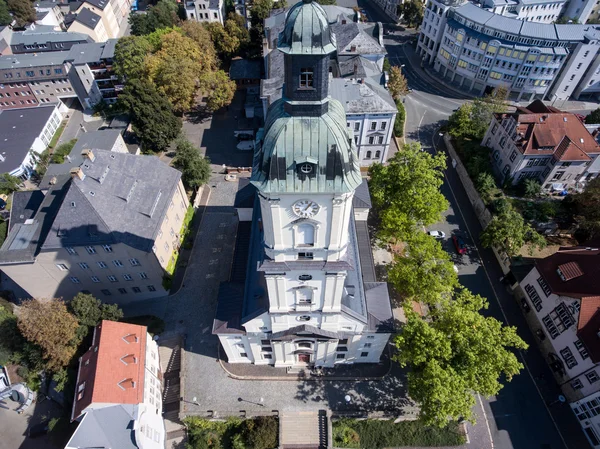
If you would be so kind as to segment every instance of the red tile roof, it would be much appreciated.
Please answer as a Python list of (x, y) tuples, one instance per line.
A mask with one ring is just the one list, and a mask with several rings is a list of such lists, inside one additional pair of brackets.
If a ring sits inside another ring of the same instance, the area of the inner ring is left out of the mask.
[(577, 335), (585, 346), (593, 362), (596, 363), (600, 362), (600, 338), (598, 334), (600, 330), (600, 296), (594, 296), (582, 298), (578, 326)]
[(558, 266), (558, 269), (564, 278), (565, 282), (583, 275), (583, 273), (579, 265), (576, 261), (571, 261)]
[[(76, 394), (73, 410), (72, 419), (77, 419), (82, 413), (85, 408), (94, 403), (131, 404), (137, 404), (143, 402), (144, 383), (144, 373), (147, 331), (145, 326), (109, 321), (105, 320), (95, 328), (92, 347), (81, 357), (80, 361)], [(83, 384), (84, 388), (80, 390)]]

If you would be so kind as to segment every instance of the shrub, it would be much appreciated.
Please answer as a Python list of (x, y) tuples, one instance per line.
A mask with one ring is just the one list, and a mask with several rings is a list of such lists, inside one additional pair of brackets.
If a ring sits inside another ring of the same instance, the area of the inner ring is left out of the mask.
[(360, 448), (360, 437), (358, 433), (353, 429), (349, 426), (343, 424), (341, 425), (333, 427), (333, 438), (334, 446), (339, 447), (354, 449), (355, 448)]
[(406, 112), (403, 104), (400, 100), (396, 100), (396, 105), (398, 110), (395, 121), (394, 126), (394, 134), (398, 137), (402, 137), (404, 132), (404, 125), (406, 114)]
[(271, 417), (259, 417), (255, 419), (245, 420), (242, 424), (243, 429), (242, 434), (247, 446), (256, 449), (272, 449), (278, 446), (278, 424), (275, 418)]

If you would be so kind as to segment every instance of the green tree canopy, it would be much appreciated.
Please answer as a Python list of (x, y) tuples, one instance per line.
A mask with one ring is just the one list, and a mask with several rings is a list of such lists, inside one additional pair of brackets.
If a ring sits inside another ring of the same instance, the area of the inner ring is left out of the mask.
[(78, 325), (76, 318), (68, 312), (66, 305), (62, 300), (54, 298), (49, 300), (41, 300), (35, 299), (23, 301), (18, 316), (18, 327), (23, 337), (32, 343), (40, 347), (48, 369), (52, 371), (58, 371), (69, 363), (76, 350), (76, 332)]
[(18, 27), (22, 27), (27, 24), (35, 22), (36, 18), (36, 11), (33, 2), (29, 0), (6, 0), (6, 3), (9, 10), (13, 15), (13, 17), (16, 21)]
[(21, 179), (11, 175), (7, 173), (0, 174), (0, 193), (8, 195), (18, 190), (22, 183)]
[(176, 156), (174, 160), (174, 166), (182, 172), (182, 179), (184, 184), (191, 189), (197, 189), (209, 180), (211, 173), (210, 161), (202, 156), (199, 149), (194, 146), (189, 140), (183, 138), (179, 138), (176, 144)]
[(587, 238), (595, 237), (600, 234), (600, 176), (588, 182), (582, 193), (573, 194), (570, 199), (572, 202), (574, 214)]
[(488, 307), (486, 300), (463, 289), (451, 300), (443, 301), (431, 309), (427, 316), (421, 317), (409, 307), (405, 307), (407, 322), (395, 340), (398, 351), (393, 360), (411, 368), (408, 374), (408, 395), (420, 404), (420, 418), (427, 424), (443, 427), (448, 424), (448, 420), (457, 420), (463, 417), (473, 421), (472, 407), (475, 403), (474, 393), (490, 397), (497, 394), (503, 386), (499, 380), (503, 375), (508, 382), (524, 367), (510, 348), (526, 349), (527, 345), (517, 334), (515, 328), (504, 326), (495, 318), (483, 316), (480, 311)]
[(6, 26), (11, 24), (13, 19), (9, 11), (7, 4), (5, 0), (0, 0), (0, 26)]
[(476, 180), (476, 187), (481, 197), (485, 204), (489, 204), (492, 200), (493, 193), (497, 190), (497, 186), (493, 176), (487, 172), (480, 172)]
[(160, 151), (166, 149), (172, 140), (178, 136), (182, 126), (181, 120), (174, 115), (173, 109), (169, 101), (160, 94), (150, 82), (139, 80), (133, 80), (128, 82), (119, 98), (119, 102), (130, 112), (134, 131), (140, 138), (145, 151)]
[(390, 69), (389, 74), (388, 89), (390, 93), (395, 100), (408, 93), (408, 84), (406, 79), (402, 73), (401, 68), (397, 66), (392, 66)]
[(482, 98), (476, 98), (471, 102), (465, 103), (449, 117), (449, 133), (456, 138), (463, 139), (468, 137), (480, 140), (483, 138), (494, 113), (504, 112), (506, 108), (506, 103), (507, 91), (503, 88), (497, 88), (492, 94)]
[(236, 35), (228, 32), (223, 25), (217, 22), (211, 22), (203, 24), (209, 32), (213, 43), (217, 52), (224, 58), (229, 58), (239, 50), (240, 46), (240, 41)]
[(217, 67), (217, 59), (215, 47), (212, 41), (210, 33), (206, 27), (200, 23), (195, 21), (186, 21), (181, 25), (181, 30), (183, 34), (191, 39), (196, 43), (205, 62), (204, 66), (213, 70)]
[(130, 14), (129, 19), (132, 35), (141, 36), (149, 34), (158, 29), (165, 28), (171, 28), (178, 24), (180, 20), (178, 16), (178, 8), (177, 3), (173, 0), (161, 0), (155, 5), (150, 7), (145, 14)]
[(433, 305), (437, 304), (442, 298), (451, 296), (454, 290), (458, 285), (458, 278), (449, 255), (437, 240), (423, 232), (417, 231), (408, 237), (404, 254), (395, 254), (393, 263), (388, 269), (388, 279), (398, 293), (406, 300), (420, 301)]
[(413, 233), (417, 225), (427, 226), (440, 220), (442, 214), (448, 207), (448, 202), (440, 191), (440, 187), (443, 183), (443, 171), (446, 167), (445, 154), (439, 154), (434, 156), (421, 150), (419, 143), (407, 144), (390, 159), (386, 165), (378, 164), (372, 165), (369, 171), (370, 177), (370, 189), (373, 202), (378, 211), (381, 222), (378, 236), (384, 239), (392, 241), (404, 240)]
[(232, 102), (236, 89), (236, 85), (223, 70), (218, 70), (213, 72), (209, 72), (204, 75), (201, 80), (201, 85), (202, 89), (206, 94), (206, 107), (211, 111), (215, 111), (223, 107), (228, 106)]
[(80, 323), (78, 324), (90, 327), (95, 327), (103, 320), (119, 321), (123, 317), (123, 313), (117, 304), (105, 304), (90, 294), (79, 293), (68, 304), (70, 310)]
[(146, 38), (141, 36), (126, 36), (119, 39), (115, 47), (114, 58), (114, 71), (120, 78), (129, 80), (141, 78), (144, 74), (145, 66), (145, 61), (152, 48), (150, 44)]
[(590, 124), (599, 124), (600, 122), (600, 108), (597, 108), (585, 117), (585, 123)]
[(480, 237), (481, 245), (487, 248), (497, 247), (511, 257), (515, 256), (521, 249), (525, 243), (531, 244), (532, 248), (535, 247), (542, 249), (546, 246), (546, 242), (544, 238), (528, 224), (524, 220), (520, 213), (510, 207), (502, 213), (493, 216), (492, 220), (485, 229), (481, 232)]
[(251, 11), (251, 18), (253, 22), (257, 21), (261, 22), (265, 19), (269, 17), (273, 8), (274, 4), (273, 0), (255, 0), (252, 4)]
[(410, 0), (398, 6), (399, 15), (402, 15), (402, 20), (407, 23), (409, 27), (418, 27), (422, 23), (423, 19), (423, 14), (424, 8), (423, 3), (419, 0)]

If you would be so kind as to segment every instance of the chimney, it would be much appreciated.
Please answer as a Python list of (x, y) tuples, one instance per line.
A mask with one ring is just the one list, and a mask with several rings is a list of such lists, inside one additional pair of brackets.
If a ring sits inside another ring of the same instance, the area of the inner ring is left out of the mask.
[(92, 151), (91, 149), (84, 149), (83, 151), (82, 149), (81, 155), (84, 159), (88, 159), (92, 162), (94, 162), (95, 158), (95, 156)]
[(85, 175), (80, 167), (73, 167), (72, 169), (71, 167), (70, 174), (72, 179), (79, 178), (80, 180), (84, 180), (85, 179)]
[(54, 176), (50, 179), (49, 184), (51, 185), (55, 185), (57, 181), (57, 180), (56, 176)]

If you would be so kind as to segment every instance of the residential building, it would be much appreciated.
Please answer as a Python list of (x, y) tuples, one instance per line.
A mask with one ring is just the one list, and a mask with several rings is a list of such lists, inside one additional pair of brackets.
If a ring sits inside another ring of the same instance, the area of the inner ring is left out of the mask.
[(92, 42), (91, 38), (86, 34), (80, 33), (58, 31), (48, 32), (39, 32), (35, 29), (29, 29), (22, 32), (13, 32), (10, 44), (12, 54), (33, 53), (60, 51), (68, 51), (74, 44)]
[(357, 154), (342, 104), (329, 95), (329, 65), (332, 53), (336, 52), (336, 38), (319, 3), (305, 0), (290, 8), (277, 48), (284, 56), (284, 89), (282, 97), (269, 106), (265, 128), (258, 131), (251, 182), (257, 193), (251, 221), (240, 222), (231, 281), (221, 284), (213, 331), (218, 337), (230, 363), (270, 364), (278, 367), (333, 366), (337, 364), (378, 363), (393, 330), (393, 320), (387, 283), (376, 282), (365, 212), (355, 217), (355, 199), (368, 209), (368, 187), (361, 177)]
[(217, 22), (224, 24), (226, 19), (225, 8), (225, 4), (224, 0), (189, 0), (185, 2), (187, 18), (190, 20), (195, 20), (201, 22)]
[(424, 64), (430, 65), (446, 83), (476, 95), (488, 93), (496, 87), (505, 87), (509, 92), (509, 99), (515, 101), (531, 101), (535, 99), (547, 99), (551, 101), (565, 101), (572, 97), (577, 99), (595, 98), (600, 91), (600, 58), (596, 57), (600, 44), (600, 28), (591, 25), (538, 23), (493, 13), (468, 2), (464, 3), (449, 1), (428, 0), (418, 42), (418, 53), (422, 56)]
[(86, 34), (95, 42), (104, 42), (109, 39), (110, 34), (106, 29), (105, 24), (100, 15), (90, 9), (91, 8), (82, 7), (77, 13), (73, 20), (70, 24), (68, 28), (70, 32), (76, 32)]
[(541, 101), (537, 100), (525, 108), (517, 108), (516, 112), (494, 115), (482, 142), (483, 146), (490, 148), (493, 168), (503, 183), (510, 179), (513, 185), (526, 178), (539, 181), (545, 191), (562, 191), (573, 188), (580, 189), (590, 180), (598, 176), (600, 169), (600, 146), (597, 141), (598, 134), (592, 135), (577, 116), (545, 105)]
[(600, 285), (597, 280), (600, 275), (600, 251), (595, 244), (589, 244), (593, 246), (562, 247), (553, 255), (537, 260), (534, 267), (519, 283), (518, 294), (525, 297), (531, 308), (527, 315), (528, 322), (540, 341), (541, 348), (565, 396), (581, 423), (585, 433), (594, 447), (600, 447), (600, 412), (597, 399), (600, 394), (600, 341), (598, 335), (600, 324)]
[(180, 233), (189, 203), (181, 181), (181, 173), (152, 156), (143, 156), (86, 148), (81, 153), (82, 161), (79, 166), (73, 165), (68, 175), (58, 174), (42, 187), (46, 197), (32, 218), (13, 228), (0, 250), (0, 269), (32, 297), (62, 297), (68, 300), (83, 290), (103, 300), (121, 303), (131, 300), (163, 296), (167, 293), (162, 284), (164, 274), (179, 248)]
[(16, 109), (0, 111), (0, 135), (3, 139), (0, 157), (0, 173), (6, 173), (25, 179), (29, 178), (36, 165), (36, 159), (34, 155), (40, 154), (46, 149), (65, 116), (67, 109), (62, 103), (34, 108)]
[(63, 9), (67, 2), (46, 0), (34, 2), (34, 6), (36, 11), (36, 25), (50, 26), (58, 30), (60, 30), (64, 22), (64, 16)]
[(580, 23), (587, 23), (590, 21), (598, 20), (598, 16), (600, 9), (597, 0), (571, 0), (566, 2), (562, 17), (566, 18), (566, 19), (575, 21), (576, 20)]
[(81, 44), (73, 46), (66, 59), (72, 66), (69, 75), (76, 93), (83, 107), (87, 109), (102, 101), (109, 104), (117, 101), (118, 94), (123, 90), (123, 86), (114, 73), (112, 69), (114, 53), (117, 39), (109, 39), (108, 41), (100, 43)]
[(67, 444), (65, 449), (74, 449), (100, 447), (126, 449), (163, 449), (165, 445), (165, 428), (162, 416), (162, 375), (160, 367), (158, 346), (144, 326), (104, 320), (95, 328), (91, 347), (79, 360), (75, 397), (71, 417), (72, 421), (79, 420), (79, 425)]
[[(329, 64), (330, 94), (344, 106), (348, 125), (352, 130), (361, 166), (368, 166), (374, 162), (385, 162), (389, 153), (389, 148), (393, 138), (393, 125), (397, 111), (395, 103), (385, 87), (385, 76), (382, 70), (386, 52), (383, 42), (382, 25), (378, 23), (359, 23), (356, 12), (351, 9), (335, 6), (323, 6), (329, 25), (336, 37), (336, 50), (330, 56)], [(271, 104), (281, 97), (284, 83), (284, 61), (283, 54), (276, 50), (278, 36), (284, 28), (286, 14), (281, 12), (274, 14), (265, 21), (265, 39), (263, 47), (266, 79), (261, 81), (261, 97), (265, 114)]]
[[(129, 1), (127, 0), (84, 0), (79, 8), (75, 12), (79, 21), (79, 16), (85, 9), (101, 18), (100, 19), (106, 32), (107, 38), (118, 38), (120, 35), (120, 25), (125, 26), (127, 22), (123, 23), (123, 17), (120, 5), (124, 1)], [(129, 14), (129, 8), (126, 13)]]
[(484, 0), (481, 4), (481, 6), (491, 12), (515, 19), (527, 21), (532, 21), (538, 23), (553, 23), (558, 19), (565, 4), (565, 0)]
[(378, 5), (381, 10), (390, 18), (396, 22), (402, 17), (398, 13), (398, 7), (405, 2), (402, 0), (374, 0), (374, 3)]
[(0, 55), (11, 55), (11, 49), (10, 44), (12, 37), (13, 32), (11, 26), (0, 26)]

